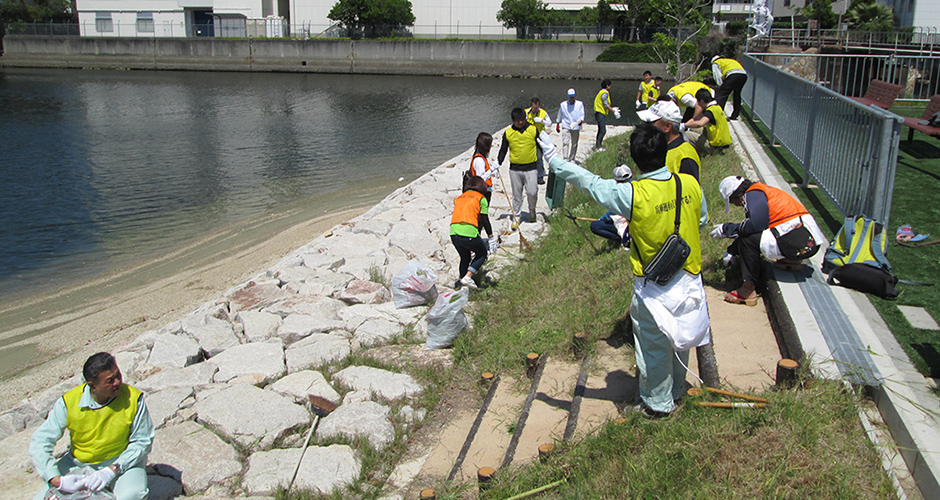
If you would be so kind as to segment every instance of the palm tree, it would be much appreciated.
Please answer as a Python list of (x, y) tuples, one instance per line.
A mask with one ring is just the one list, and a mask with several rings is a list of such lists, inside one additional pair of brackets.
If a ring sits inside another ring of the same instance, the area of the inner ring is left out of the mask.
[(892, 8), (883, 4), (877, 3), (876, 0), (854, 0), (850, 8), (846, 13), (844, 20), (852, 30), (867, 31), (886, 32), (894, 30), (894, 17)]

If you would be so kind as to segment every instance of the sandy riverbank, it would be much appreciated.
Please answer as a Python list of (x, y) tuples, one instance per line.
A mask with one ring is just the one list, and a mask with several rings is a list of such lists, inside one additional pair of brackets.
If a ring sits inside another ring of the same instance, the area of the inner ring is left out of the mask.
[(313, 216), (309, 210), (297, 209), (242, 223), (180, 249), (168, 255), (115, 271), (91, 281), (3, 305), (0, 313), (0, 411), (10, 408), (25, 398), (77, 373), (89, 355), (102, 350), (113, 350), (127, 344), (145, 331), (159, 328), (177, 319), (233, 286), (270, 267), (284, 256), (336, 225), (362, 214), (381, 197), (324, 214)]

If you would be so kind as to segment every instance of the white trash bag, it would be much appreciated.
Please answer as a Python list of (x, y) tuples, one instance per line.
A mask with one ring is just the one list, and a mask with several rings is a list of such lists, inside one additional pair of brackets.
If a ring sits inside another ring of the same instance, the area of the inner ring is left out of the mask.
[(462, 308), (468, 303), (469, 293), (469, 288), (464, 286), (461, 290), (453, 292), (446, 292), (439, 295), (434, 305), (429, 312), (426, 318), (427, 322), (427, 339), (425, 347), (426, 350), (440, 349), (452, 346), (454, 340), (461, 331), (467, 328), (468, 321)]
[(437, 274), (428, 266), (415, 260), (410, 260), (392, 280), (392, 294), (396, 309), (425, 304), (436, 299), (438, 295), (436, 287)]

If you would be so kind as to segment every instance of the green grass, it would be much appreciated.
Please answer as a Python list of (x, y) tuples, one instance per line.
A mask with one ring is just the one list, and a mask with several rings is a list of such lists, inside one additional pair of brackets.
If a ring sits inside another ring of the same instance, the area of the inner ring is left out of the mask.
[[(546, 499), (822, 498), (891, 498), (891, 484), (858, 420), (857, 411), (863, 400), (837, 383), (807, 380), (802, 390), (765, 394), (772, 401), (766, 410), (720, 410), (685, 404), (667, 420), (648, 421), (630, 413), (624, 423), (610, 423), (581, 442), (558, 443), (558, 451), (549, 461), (499, 470), (493, 487), (481, 497), (502, 499), (566, 478), (566, 482), (536, 497)], [(505, 249), (496, 254), (512, 261), (510, 266), (483, 277), (484, 287), (471, 295), (470, 310), (474, 329), (458, 336), (453, 352), (454, 370), (417, 370), (413, 373), (428, 389), (417, 406), (445, 411), (452, 398), (482, 399), (485, 388), (477, 382), (482, 371), (492, 371), (525, 381), (524, 355), (534, 351), (572, 360), (572, 333), (584, 331), (594, 340), (625, 335), (633, 283), (628, 251), (610, 245), (590, 233), (586, 222), (577, 222), (597, 249), (595, 251), (570, 219), (558, 214), (548, 218), (550, 228), (528, 252)], [(368, 464), (354, 487), (328, 496), (308, 492), (278, 493), (277, 499), (377, 498), (387, 475), (403, 455), (411, 433), (397, 432), (395, 442), (381, 454), (360, 442), (353, 442)], [(741, 218), (740, 210), (725, 215), (716, 187), (723, 177), (741, 172), (739, 159), (733, 154), (703, 158), (702, 179), (713, 224)], [(728, 290), (737, 283), (728, 283), (716, 264), (727, 243), (707, 237), (703, 231), (703, 277), (709, 285)], [(606, 151), (593, 155), (584, 166), (609, 179), (613, 167), (623, 161), (626, 135), (605, 140)], [(581, 191), (568, 189), (565, 206), (576, 216), (597, 217), (606, 211)], [(433, 485), (439, 499), (475, 498), (476, 482)], [(393, 368), (360, 356), (324, 369), (329, 375), (350, 363)], [(503, 238), (519, 238), (517, 232)]]
[[(940, 244), (913, 249), (897, 245), (894, 238), (896, 229), (902, 224), (911, 224), (915, 231), (932, 234), (929, 240), (940, 239), (940, 140), (915, 131), (912, 141), (907, 141), (908, 127), (902, 127), (890, 222), (885, 234), (889, 241), (887, 256), (896, 275), (900, 278), (919, 282), (940, 283)], [(929, 377), (940, 378), (940, 336), (936, 332), (913, 328), (897, 307), (901, 305), (923, 307), (935, 318), (940, 318), (940, 286), (919, 286), (899, 284), (900, 296), (894, 301), (867, 295), (919, 371)], [(819, 189), (804, 189), (796, 186), (792, 189), (812, 213), (830, 238), (836, 233), (843, 223), (842, 215)], [(768, 130), (760, 123), (749, 122), (763, 142), (778, 171), (791, 183), (802, 183), (802, 167), (783, 147), (767, 147)], [(891, 111), (903, 116), (920, 116), (924, 108), (905, 108), (895, 106)]]

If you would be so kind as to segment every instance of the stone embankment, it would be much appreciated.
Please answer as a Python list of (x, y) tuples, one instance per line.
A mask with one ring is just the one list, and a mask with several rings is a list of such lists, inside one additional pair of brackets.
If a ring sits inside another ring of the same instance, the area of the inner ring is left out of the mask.
[[(289, 482), (314, 415), (303, 404), (311, 394), (338, 404), (336, 410), (320, 421), (314, 442), (306, 452), (294, 485), (328, 492), (359, 480), (365, 443), (381, 452), (399, 432), (405, 435), (428, 415), (420, 397), (427, 389), (407, 371), (430, 364), (449, 366), (449, 351), (424, 351), (427, 306), (396, 309), (386, 284), (410, 259), (421, 261), (439, 273), (438, 286), (454, 283), (458, 259), (448, 237), (452, 204), (473, 151), (459, 156), (400, 189), (361, 216), (336, 227), (291, 254), (260, 275), (229, 290), (178, 321), (142, 335), (115, 354), (127, 382), (143, 390), (157, 432), (148, 466), (152, 500), (161, 500), (182, 495), (220, 498), (266, 496)], [(82, 382), (77, 375), (0, 414), (0, 473), (6, 483), (0, 498), (29, 498), (43, 484), (33, 470), (27, 452), (29, 437), (62, 393)], [(493, 228), (503, 235), (503, 248), (487, 265), (490, 277), (498, 278), (500, 268), (510, 264), (520, 237), (511, 228), (507, 199), (500, 190), (493, 197)], [(545, 228), (542, 221), (521, 226), (526, 239), (535, 240)], [(368, 358), (394, 370), (379, 369), (362, 364)], [(67, 452), (67, 436), (58, 443), (57, 454)], [(319, 446), (319, 441), (353, 443)]]

